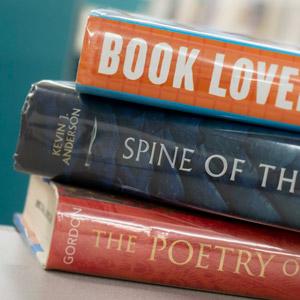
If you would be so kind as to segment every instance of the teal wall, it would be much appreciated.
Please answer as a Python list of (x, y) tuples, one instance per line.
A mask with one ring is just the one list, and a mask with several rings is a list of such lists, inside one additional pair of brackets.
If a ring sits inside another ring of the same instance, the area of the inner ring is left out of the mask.
[(94, 1), (58, 0), (0, 0), (0, 103), (1, 107), (0, 116), (0, 224), (10, 224), (14, 212), (22, 210), (28, 181), (28, 176), (13, 171), (13, 154), (15, 150), (18, 135), (20, 110), (26, 94), (32, 82), (44, 79), (73, 79), (77, 56), (72, 51), (72, 43), (76, 22), (77, 15), (81, 6), (85, 4), (90, 4), (100, 7), (110, 6), (124, 9), (135, 10), (142, 1), (134, 0), (105, 0)]

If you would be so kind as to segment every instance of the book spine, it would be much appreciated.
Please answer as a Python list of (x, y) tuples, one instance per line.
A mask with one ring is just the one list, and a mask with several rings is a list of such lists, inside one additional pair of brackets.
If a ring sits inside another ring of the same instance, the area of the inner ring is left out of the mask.
[(272, 230), (259, 226), (237, 223), (225, 222), (198, 217), (187, 217), (182, 213), (146, 211), (142, 208), (128, 207), (121, 204), (115, 204), (104, 202), (99, 202), (61, 197), (58, 209), (47, 266), (47, 268), (93, 275), (188, 288), (219, 292), (223, 293), (278, 300), (298, 300), (300, 291), (300, 278), (299, 239), (297, 234), (279, 230), (274, 237)]
[(212, 212), (262, 223), (300, 230), (300, 181), (298, 172), (300, 167), (300, 139), (298, 135), (282, 131), (245, 125), (197, 116), (193, 116), (116, 101), (76, 93), (75, 88), (63, 87), (63, 83), (43, 82), (34, 86), (24, 105), (20, 138), (15, 158), (15, 166), (19, 170), (84, 185), (104, 186), (158, 201)]
[(299, 68), (300, 60), (299, 52), (287, 51), (278, 48), (260, 44), (253, 41), (239, 39), (228, 35), (193, 31), (182, 27), (170, 26), (152, 21), (148, 22), (138, 18), (107, 13), (91, 15), (88, 21), (77, 76), (78, 91), (113, 97), (117, 97), (124, 100), (190, 112), (228, 118), (253, 123), (300, 131), (300, 97), (299, 93), (300, 72)]

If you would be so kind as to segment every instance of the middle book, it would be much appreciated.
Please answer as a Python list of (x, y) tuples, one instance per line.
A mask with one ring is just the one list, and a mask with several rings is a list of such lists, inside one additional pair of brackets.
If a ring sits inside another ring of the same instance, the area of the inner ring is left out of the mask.
[(90, 95), (81, 95), (76, 92), (73, 83), (43, 81), (34, 85), (27, 98), (22, 111), (22, 125), (19, 142), (15, 158), (15, 166), (19, 170), (84, 185), (104, 186), (144, 197), (181, 206), (193, 208), (267, 224), (300, 230), (300, 179), (297, 174), (300, 167), (300, 138), (298, 134), (204, 117), (191, 115), (117, 101), (108, 100)]

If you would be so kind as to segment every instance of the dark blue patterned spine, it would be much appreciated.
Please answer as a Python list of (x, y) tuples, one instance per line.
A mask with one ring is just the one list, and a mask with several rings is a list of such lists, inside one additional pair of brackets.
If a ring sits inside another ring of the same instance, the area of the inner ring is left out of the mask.
[(95, 96), (80, 95), (76, 92), (72, 83), (43, 81), (34, 85), (27, 98), (22, 111), (22, 126), (15, 158), (16, 169), (86, 186), (103, 187), (140, 196), (145, 200), (149, 199), (195, 209), (203, 210), (262, 223), (300, 230), (300, 179), (297, 174), (300, 167), (300, 138), (299, 134), (231, 122), (126, 103), (118, 100), (95, 99)]

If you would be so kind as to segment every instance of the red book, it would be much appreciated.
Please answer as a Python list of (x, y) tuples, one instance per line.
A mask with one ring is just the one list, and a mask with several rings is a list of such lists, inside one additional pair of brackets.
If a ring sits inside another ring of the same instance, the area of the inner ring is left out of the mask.
[(200, 214), (170, 209), (127, 199), (123, 196), (92, 192), (48, 182), (38, 177), (32, 177), (23, 215), (16, 215), (15, 224), (26, 236), (38, 258), (46, 269), (52, 269), (159, 284), (267, 299), (286, 300), (298, 300), (300, 293), (300, 237), (298, 233), (251, 224), (244, 222), (225, 220)]

